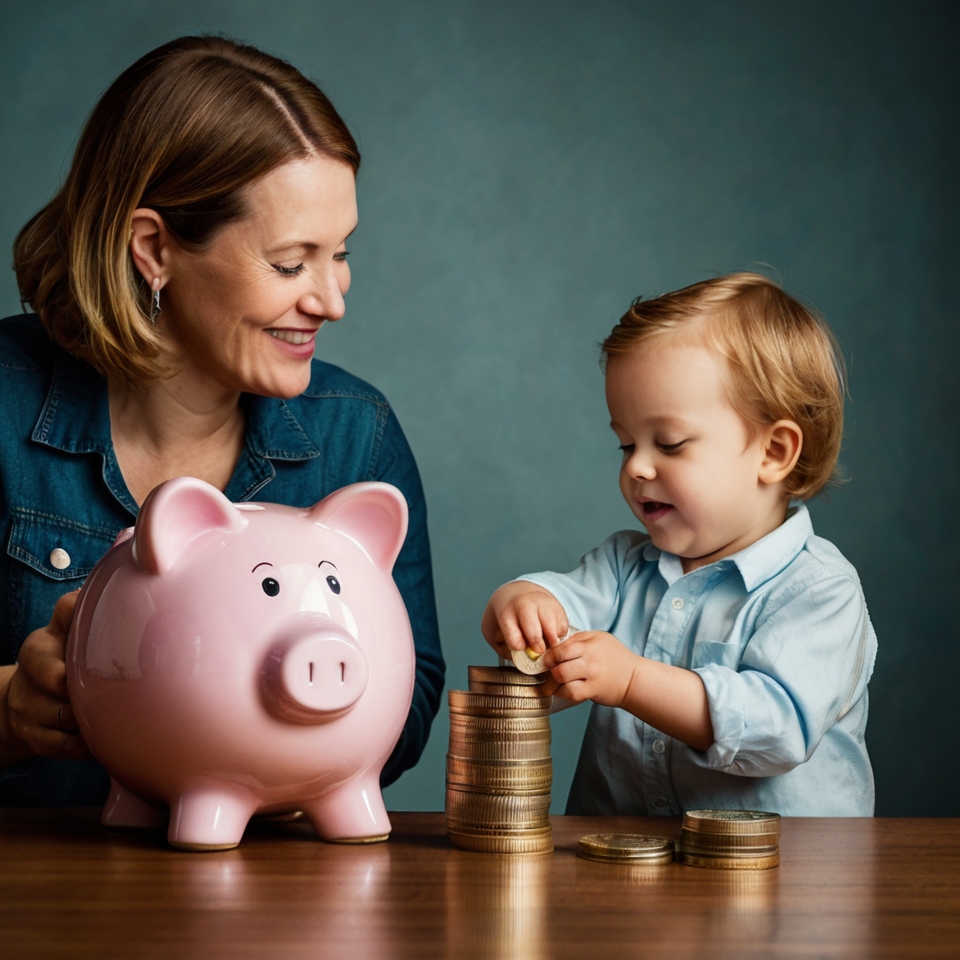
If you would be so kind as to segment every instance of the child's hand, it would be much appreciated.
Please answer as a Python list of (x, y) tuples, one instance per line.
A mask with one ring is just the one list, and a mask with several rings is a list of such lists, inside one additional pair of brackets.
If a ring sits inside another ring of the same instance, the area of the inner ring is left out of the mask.
[(514, 581), (499, 588), (490, 598), (481, 620), (481, 631), (488, 643), (505, 659), (510, 659), (512, 650), (522, 650), (528, 647), (541, 654), (546, 648), (555, 646), (568, 631), (568, 621), (563, 607), (550, 591), (528, 581)]
[(544, 691), (578, 703), (589, 699), (606, 706), (619, 707), (626, 705), (635, 669), (642, 658), (631, 651), (610, 633), (597, 631), (585, 631), (576, 633), (563, 643), (544, 654), (543, 664), (550, 672), (551, 679), (544, 684)]

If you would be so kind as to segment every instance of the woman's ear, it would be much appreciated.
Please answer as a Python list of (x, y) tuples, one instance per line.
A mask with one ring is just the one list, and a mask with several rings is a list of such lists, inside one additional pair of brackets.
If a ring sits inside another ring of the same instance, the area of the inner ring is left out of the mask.
[(155, 211), (149, 208), (139, 208), (134, 211), (131, 226), (130, 251), (135, 265), (151, 289), (159, 289), (167, 282), (168, 252), (171, 241), (162, 217)]
[(764, 444), (763, 455), (758, 476), (760, 482), (766, 484), (776, 484), (786, 479), (793, 470), (801, 453), (803, 438), (802, 430), (795, 422), (788, 420), (779, 420), (763, 429)]

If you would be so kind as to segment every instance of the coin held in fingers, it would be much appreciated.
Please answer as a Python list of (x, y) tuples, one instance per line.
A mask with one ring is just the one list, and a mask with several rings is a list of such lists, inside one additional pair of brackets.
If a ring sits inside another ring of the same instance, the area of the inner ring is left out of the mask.
[(547, 672), (542, 663), (542, 654), (536, 652), (529, 648), (522, 650), (515, 650), (511, 651), (512, 660), (517, 669), (523, 673), (529, 675), (537, 675)]

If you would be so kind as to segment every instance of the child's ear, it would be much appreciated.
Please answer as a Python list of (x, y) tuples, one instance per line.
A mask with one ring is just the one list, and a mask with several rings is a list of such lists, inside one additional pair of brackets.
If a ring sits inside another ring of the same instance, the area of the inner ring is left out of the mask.
[(761, 483), (768, 484), (778, 483), (786, 479), (795, 467), (802, 448), (803, 436), (800, 427), (791, 420), (779, 420), (763, 429), (764, 448), (758, 476)]

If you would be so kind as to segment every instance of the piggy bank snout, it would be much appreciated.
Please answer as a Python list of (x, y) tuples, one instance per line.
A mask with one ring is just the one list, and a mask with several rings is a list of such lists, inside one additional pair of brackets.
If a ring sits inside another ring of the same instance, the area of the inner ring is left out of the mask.
[(322, 723), (342, 715), (356, 703), (366, 688), (368, 677), (367, 659), (354, 640), (335, 625), (312, 628), (277, 644), (267, 656), (263, 671), (263, 696), (272, 713), (286, 720), (301, 723)]

